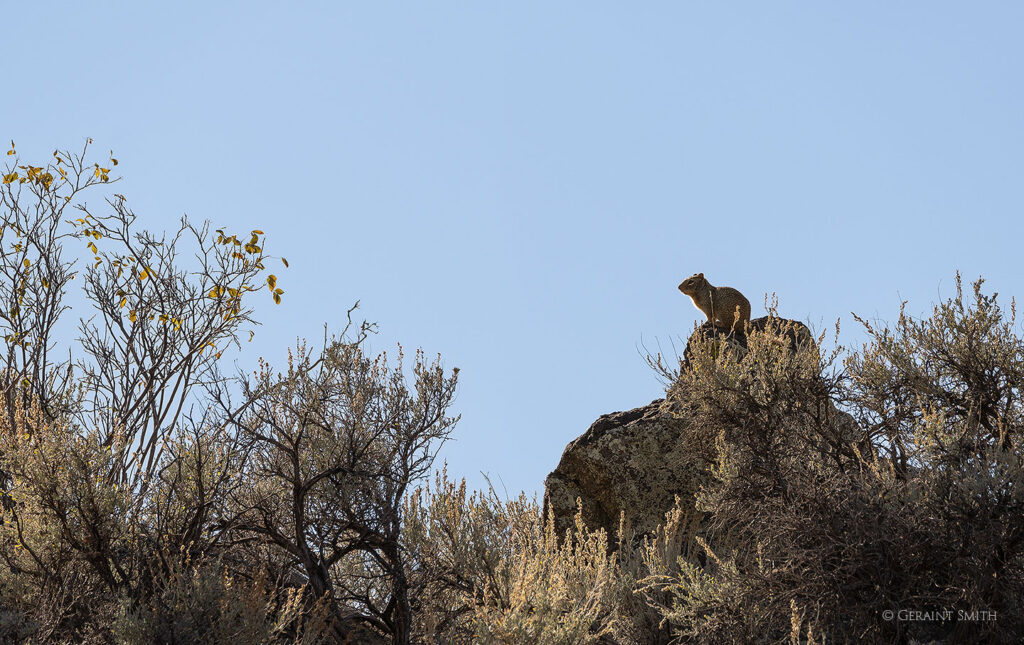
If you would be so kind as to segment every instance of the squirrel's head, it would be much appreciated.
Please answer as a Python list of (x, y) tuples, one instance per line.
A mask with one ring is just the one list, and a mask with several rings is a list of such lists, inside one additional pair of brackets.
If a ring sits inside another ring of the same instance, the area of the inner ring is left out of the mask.
[(678, 285), (678, 290), (687, 295), (695, 295), (706, 282), (703, 272), (691, 276)]

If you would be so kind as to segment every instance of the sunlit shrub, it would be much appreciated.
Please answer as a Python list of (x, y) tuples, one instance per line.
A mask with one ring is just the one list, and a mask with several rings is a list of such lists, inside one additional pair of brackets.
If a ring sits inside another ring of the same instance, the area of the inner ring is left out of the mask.
[(213, 645), (290, 643), (306, 645), (328, 642), (324, 611), (309, 610), (301, 589), (283, 589), (276, 591), (264, 572), (258, 572), (250, 579), (234, 577), (216, 562), (202, 564), (177, 566), (161, 580), (157, 592), (144, 603), (125, 603), (112, 631), (118, 642), (127, 645), (141, 645), (201, 642)]
[(72, 640), (91, 641), (100, 629), (100, 622), (112, 615), (112, 607), (123, 584), (130, 578), (137, 563), (131, 556), (132, 531), (124, 521), (128, 496), (107, 478), (112, 471), (113, 453), (95, 434), (75, 429), (64, 420), (48, 418), (37, 404), (24, 406), (19, 396), (9, 404), (0, 399), (0, 415), (9, 422), (0, 426), (0, 441), (6, 450), (0, 455), (0, 467), (9, 476), (4, 517), (0, 529), (0, 556), (6, 565), (0, 569), (0, 585), (6, 606), (15, 609), (8, 617), (8, 624), (19, 623), (15, 633), (48, 633)]

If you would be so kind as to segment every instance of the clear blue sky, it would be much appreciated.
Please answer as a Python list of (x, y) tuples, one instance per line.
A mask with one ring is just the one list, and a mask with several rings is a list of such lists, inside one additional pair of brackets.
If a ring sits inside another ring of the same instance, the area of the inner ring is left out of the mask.
[(451, 473), (479, 486), (483, 471), (512, 490), (538, 491), (565, 446), (600, 414), (644, 405), (662, 393), (636, 348), (685, 336), (701, 316), (675, 288), (682, 277), (702, 270), (713, 283), (741, 288), (762, 316), (764, 293), (778, 293), (781, 314), (825, 328), (841, 317), (846, 343), (864, 340), (849, 313), (893, 320), (903, 298), (915, 315), (952, 293), (954, 271), (986, 278), (1004, 297), (1021, 296), (1024, 187), (1024, 4), (1016, 2), (818, 2), (508, 3), (217, 3), (24, 3), (4, 9), (0, 139), (15, 139), (25, 160), (94, 137), (97, 151), (115, 150), (125, 181), (118, 186), (150, 229), (170, 229), (182, 213), (234, 229), (267, 231), (270, 252), (288, 257), (293, 268), (280, 274), (286, 304), (259, 308), (264, 325), (238, 364), (252, 365), (257, 353), (279, 363), (287, 345), (340, 328), (348, 305), (361, 299), (363, 316), (381, 324), (374, 349), (420, 346), (462, 370), (456, 409), (464, 418), (443, 453)]

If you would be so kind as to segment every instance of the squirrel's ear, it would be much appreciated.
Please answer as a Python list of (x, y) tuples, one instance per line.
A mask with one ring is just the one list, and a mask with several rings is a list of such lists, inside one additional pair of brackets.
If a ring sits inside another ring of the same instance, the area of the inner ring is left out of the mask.
[(704, 276), (704, 274), (703, 273), (699, 273), (698, 276), (699, 278), (703, 278)]

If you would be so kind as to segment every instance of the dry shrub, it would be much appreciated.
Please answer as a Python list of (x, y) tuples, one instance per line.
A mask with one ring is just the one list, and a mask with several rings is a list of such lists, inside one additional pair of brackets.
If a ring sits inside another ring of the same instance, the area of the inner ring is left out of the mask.
[(609, 553), (607, 538), (603, 530), (589, 531), (582, 523), (581, 510), (577, 515), (575, 528), (560, 541), (554, 530), (553, 520), (549, 518), (542, 531), (538, 525), (529, 533), (515, 536), (518, 541), (511, 563), (511, 572), (506, 588), (484, 588), (482, 602), (475, 607), (473, 619), (476, 643), (535, 643), (546, 645), (598, 642), (601, 636), (609, 633), (615, 621), (613, 594), (617, 573), (616, 556)]
[[(749, 334), (747, 352), (716, 339), (697, 342), (689, 365), (682, 368), (669, 394), (698, 446), (714, 441), (711, 482), (698, 494), (698, 507), (710, 517), (698, 540), (702, 558), (679, 558), (679, 570), (648, 581), (647, 590), (671, 594), (672, 603), (661, 610), (675, 634), (689, 642), (884, 641), (943, 638), (1009, 642), (1024, 629), (1021, 612), (1024, 532), (1024, 483), (1019, 438), (1022, 425), (1020, 387), (1024, 380), (1024, 345), (992, 297), (982, 293), (980, 281), (969, 305), (958, 287), (957, 296), (937, 306), (932, 317), (917, 322), (902, 314), (894, 330), (868, 328), (872, 341), (847, 359), (844, 372), (832, 367), (839, 350), (823, 357), (811, 344), (790, 349), (782, 327)], [(945, 620), (887, 620), (885, 611), (950, 612)], [(995, 612), (982, 621), (961, 618), (977, 611)], [(861, 429), (848, 422), (841, 409), (852, 411)]]
[(177, 567), (160, 581), (160, 589), (145, 603), (127, 604), (112, 630), (117, 641), (126, 645), (146, 645), (156, 643), (172, 643), (201, 642), (213, 645), (290, 643), (308, 645), (328, 642), (324, 611), (307, 611), (302, 589), (278, 589), (268, 580), (265, 572), (258, 572), (252, 580), (235, 578), (219, 562)]
[(0, 426), (0, 441), (5, 449), (0, 458), (0, 467), (8, 476), (3, 520), (0, 524), (0, 557), (5, 563), (0, 569), (0, 599), (9, 610), (0, 633), (12, 640), (31, 637), (46, 642), (102, 642), (102, 621), (112, 619), (119, 587), (133, 561), (111, 562), (109, 555), (123, 551), (131, 538), (123, 521), (126, 497), (103, 478), (111, 463), (111, 453), (93, 434), (76, 432), (63, 421), (48, 419), (37, 402), (23, 406), (24, 397), (13, 397), (10, 404), (0, 398), (0, 417), (8, 421)]
[(615, 600), (617, 619), (612, 628), (615, 643), (637, 645), (665, 645), (675, 641), (673, 629), (665, 616), (670, 612), (674, 604), (672, 585), (682, 571), (698, 560), (698, 546), (704, 515), (677, 496), (673, 507), (665, 515), (665, 522), (648, 535), (635, 536), (625, 524), (624, 514), (620, 521), (617, 557), (619, 566)]
[[(992, 642), (1014, 642), (1024, 630), (1024, 473), (1022, 442), (1024, 427), (1024, 344), (1017, 329), (1014, 302), (1006, 316), (993, 295), (984, 294), (981, 280), (976, 281), (966, 297), (958, 274), (956, 296), (936, 305), (930, 318), (914, 320), (902, 311), (893, 329), (877, 329), (865, 323), (873, 340), (848, 360), (850, 398), (862, 425), (875, 436), (893, 488), (891, 505), (901, 505), (908, 517), (899, 520), (911, 534), (882, 535), (901, 547), (894, 554), (906, 572), (889, 597), (900, 608), (952, 611), (952, 619), (935, 626), (932, 632), (958, 640), (983, 639)], [(976, 612), (992, 612), (985, 620), (969, 619)]]
[(433, 489), (416, 490), (406, 505), (405, 544), (410, 554), (411, 574), (419, 600), (417, 625), (419, 638), (434, 643), (590, 643), (610, 635), (617, 621), (615, 600), (620, 580), (616, 555), (610, 551), (605, 531), (588, 531), (578, 514), (575, 529), (560, 537), (556, 535), (552, 519), (542, 523), (539, 504), (522, 496), (503, 502), (493, 491), (468, 493), (464, 483), (451, 483), (443, 472), (436, 477)]
[[(187, 472), (186, 454), (195, 458), (204, 452), (184, 449), (188, 442), (183, 436), (168, 452), (165, 476), (154, 488), (153, 500), (175, 500), (173, 512), (167, 504), (155, 504), (141, 515), (131, 513), (132, 495), (108, 479), (117, 469), (118, 445), (105, 445), (96, 434), (47, 417), (37, 404), (25, 409), (15, 397), (13, 411), (0, 398), (0, 415), (12, 422), (2, 425), (3, 468), (9, 475), (9, 503), (0, 531), (0, 555), (5, 565), (0, 571), (0, 599), (7, 610), (0, 619), (0, 634), (5, 642), (128, 642), (151, 643), (189, 642), (210, 635), (214, 642), (285, 642), (283, 629), (301, 625), (297, 593), (278, 592), (262, 575), (253, 580), (234, 580), (224, 569), (207, 565), (190, 566), (196, 541), (177, 529), (179, 516), (193, 518), (204, 506), (185, 502), (204, 484), (195, 472), (180, 483), (170, 474)], [(151, 525), (132, 524), (130, 520), (139, 516), (153, 520)], [(303, 630), (312, 639), (316, 629)]]
[(471, 617), (482, 598), (484, 589), (502, 590), (510, 588), (511, 567), (518, 536), (530, 534), (539, 522), (540, 512), (536, 502), (521, 495), (517, 499), (502, 501), (493, 490), (468, 492), (464, 480), (458, 483), (448, 480), (446, 469), (437, 473), (432, 487), (419, 488), (406, 498), (403, 510), (403, 547), (409, 555), (409, 581), (417, 602), (415, 633), (444, 643), (470, 643), (473, 635)]

